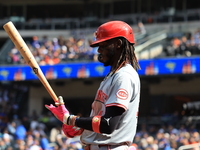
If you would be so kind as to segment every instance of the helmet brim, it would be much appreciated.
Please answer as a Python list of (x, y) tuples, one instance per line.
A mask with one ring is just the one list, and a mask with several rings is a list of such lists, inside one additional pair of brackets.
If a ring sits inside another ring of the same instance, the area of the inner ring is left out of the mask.
[[(92, 47), (98, 47), (99, 45), (99, 43), (112, 39), (117, 37), (109, 37), (107, 38), (101, 39), (93, 42), (89, 45)], [(131, 44), (135, 44), (133, 41)]]
[(101, 39), (93, 42), (93, 43), (90, 44), (91, 47), (98, 47), (99, 45), (99, 43), (112, 39), (113, 38), (108, 37), (108, 38)]
[[(100, 39), (95, 41), (89, 45), (90, 45), (91, 47), (98, 47), (99, 46), (99, 43), (103, 42), (108, 40), (110, 40), (115, 38), (119, 38), (120, 36), (117, 37), (114, 36), (114, 37), (107, 37), (107, 38)], [(121, 36), (122, 37), (122, 36)]]

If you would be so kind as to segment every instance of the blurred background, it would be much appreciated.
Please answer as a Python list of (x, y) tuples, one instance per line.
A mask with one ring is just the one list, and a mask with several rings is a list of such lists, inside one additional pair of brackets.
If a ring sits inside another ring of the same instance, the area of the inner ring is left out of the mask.
[(196, 0), (84, 0), (4, 0), (0, 0), (0, 103), (0, 149), (28, 149), (39, 148), (44, 150), (51, 149), (77, 149), (83, 149), (78, 137), (76, 138), (68, 138), (61, 132), (61, 123), (43, 106), (54, 102), (29, 66), (28, 66), (3, 29), (3, 25), (11, 20), (22, 36), (32, 52), (57, 96), (63, 96), (67, 107), (71, 113), (83, 116), (89, 116), (92, 102), (94, 98), (99, 85), (109, 70), (109, 67), (104, 68), (102, 64), (97, 61), (97, 48), (92, 48), (88, 45), (95, 40), (94, 33), (99, 25), (111, 20), (119, 20), (124, 21), (132, 27), (135, 35), (135, 44), (136, 52), (141, 68), (138, 72), (141, 79), (141, 99), (139, 111), (139, 120), (137, 133), (133, 143), (138, 150), (158, 150), (181, 149), (199, 149), (200, 135), (200, 123), (199, 119), (200, 109), (200, 7)]

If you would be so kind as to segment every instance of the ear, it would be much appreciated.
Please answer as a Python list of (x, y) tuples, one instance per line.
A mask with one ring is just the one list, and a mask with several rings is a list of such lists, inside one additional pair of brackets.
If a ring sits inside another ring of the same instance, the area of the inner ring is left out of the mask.
[(117, 45), (118, 50), (120, 47), (121, 49), (122, 44), (122, 40), (121, 39), (117, 39), (116, 43)]

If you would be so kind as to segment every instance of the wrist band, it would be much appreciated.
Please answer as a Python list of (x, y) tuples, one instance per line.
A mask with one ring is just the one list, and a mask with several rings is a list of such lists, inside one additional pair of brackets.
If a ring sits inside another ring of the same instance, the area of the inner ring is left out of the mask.
[(70, 125), (71, 125), (71, 118), (75, 115), (70, 115), (67, 120), (67, 124)]
[(63, 118), (63, 122), (64, 124), (68, 124), (69, 118), (70, 116), (68, 114), (64, 114)]
[(66, 124), (69, 125), (70, 120), (70, 116), (72, 115), (69, 115), (67, 119)]
[(100, 128), (101, 116), (94, 116), (92, 119), (92, 128), (94, 132), (99, 133), (100, 133)]
[(70, 115), (67, 119), (66, 124), (68, 125), (75, 126), (76, 117), (77, 119), (78, 117), (74, 115)]

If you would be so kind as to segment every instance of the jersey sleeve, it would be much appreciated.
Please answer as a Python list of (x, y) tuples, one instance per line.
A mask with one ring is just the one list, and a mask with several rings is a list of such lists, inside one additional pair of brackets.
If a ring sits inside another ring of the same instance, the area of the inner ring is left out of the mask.
[(112, 106), (116, 106), (124, 108), (126, 111), (128, 108), (129, 103), (133, 96), (136, 87), (133, 78), (130, 73), (125, 72), (121, 72), (116, 74), (110, 87), (110, 91), (109, 96), (105, 104), (106, 104), (106, 107)]

